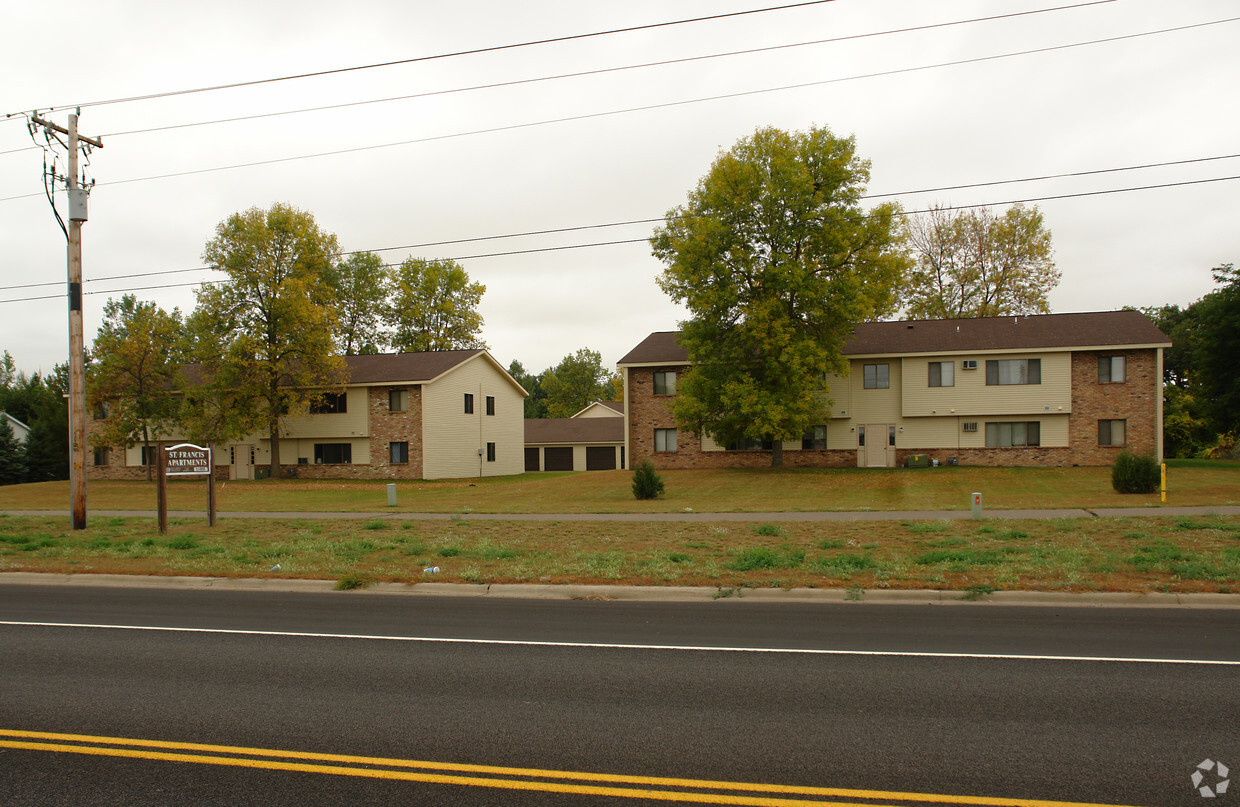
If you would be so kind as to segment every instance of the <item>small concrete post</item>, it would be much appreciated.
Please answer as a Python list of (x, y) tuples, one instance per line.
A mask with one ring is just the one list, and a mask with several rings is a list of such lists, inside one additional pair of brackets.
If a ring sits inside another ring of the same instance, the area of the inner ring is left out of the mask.
[(389, 483), (386, 485), (388, 506), (393, 507), (397, 506), (397, 500), (396, 483)]
[(973, 519), (980, 519), (983, 517), (982, 512), (982, 494), (977, 492), (971, 493), (972, 499), (972, 504), (971, 506)]

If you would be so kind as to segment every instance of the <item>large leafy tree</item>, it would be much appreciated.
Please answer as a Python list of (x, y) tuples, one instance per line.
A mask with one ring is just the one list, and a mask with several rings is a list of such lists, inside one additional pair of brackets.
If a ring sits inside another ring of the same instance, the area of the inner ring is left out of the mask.
[(1052, 261), (1052, 241), (1039, 210), (1016, 204), (999, 216), (989, 209), (957, 210), (938, 207), (911, 219), (908, 228), (908, 243), (915, 261), (906, 284), (905, 307), (910, 318), (942, 319), (1049, 313), (1048, 294), (1057, 284), (1061, 275)]
[(389, 273), (380, 256), (371, 252), (357, 252), (350, 255), (336, 267), (332, 281), (336, 289), (337, 301), (336, 309), (339, 317), (339, 349), (346, 355), (381, 353), (388, 340), (383, 324), (383, 317), (387, 295), (390, 285)]
[(339, 392), (346, 378), (344, 362), (335, 352), (338, 324), (333, 276), (339, 253), (336, 237), (319, 228), (311, 214), (279, 202), (267, 210), (256, 208), (233, 215), (218, 225), (215, 236), (205, 247), (203, 258), (213, 268), (227, 273), (227, 280), (198, 290), (198, 305), (191, 322), (199, 364), (197, 389), (189, 389), (188, 400), (200, 409), (189, 423), (216, 430), (215, 439), (241, 436), (261, 427), (271, 442), (271, 477), (279, 477), (281, 417), (304, 412), (327, 392)]
[(16, 363), (6, 350), (0, 360), (0, 409), (28, 425), (31, 429), (25, 444), (26, 481), (36, 482), (69, 479), (69, 432), (67, 399), (68, 379), (68, 364), (55, 365), (52, 373), (45, 375), (38, 373), (28, 376), (16, 369)]
[[(171, 431), (181, 402), (175, 388), (185, 356), (184, 322), (179, 311), (166, 312), (153, 302), (143, 302), (128, 294), (118, 300), (109, 298), (104, 308), (104, 319), (93, 343), (88, 374), (88, 402), (92, 407), (107, 406), (108, 417), (96, 437), (105, 445), (147, 445)], [(148, 466), (148, 480), (153, 470)]]
[(546, 416), (552, 418), (570, 417), (595, 401), (611, 399), (614, 389), (611, 383), (611, 376), (603, 365), (600, 353), (586, 348), (581, 348), (574, 353), (564, 357), (557, 365), (544, 371), (540, 379), (540, 387), (546, 398)]
[(857, 323), (891, 313), (907, 263), (902, 251), (897, 205), (887, 203), (865, 212), (859, 204), (869, 176), (869, 162), (857, 156), (854, 139), (837, 137), (824, 127), (798, 133), (763, 127), (720, 155), (683, 205), (671, 211), (652, 239), (653, 252), (666, 266), (658, 281), (663, 290), (690, 310), (690, 318), (682, 324), (681, 342), (693, 365), (679, 384), (673, 410), (678, 426), (727, 444), (742, 438), (773, 440), (772, 465), (782, 465), (781, 439), (799, 438), (808, 427), (825, 422), (827, 402), (821, 382), (824, 373), (848, 373), (841, 348)]
[(548, 418), (547, 411), (546, 394), (541, 388), (539, 375), (526, 370), (523, 364), (518, 360), (513, 360), (508, 368), (507, 372), (529, 393), (524, 400), (524, 417), (528, 419)]
[(480, 335), (483, 319), (476, 309), (486, 288), (483, 284), (471, 281), (463, 268), (452, 260), (432, 260), (409, 257), (394, 272), (386, 319), (394, 329), (390, 342), (396, 351), (415, 352), (487, 347)]
[(26, 454), (24, 445), (17, 439), (8, 418), (0, 416), (0, 485), (20, 484), (27, 480)]
[(1209, 415), (1219, 433), (1240, 431), (1240, 364), (1236, 361), (1240, 354), (1240, 272), (1230, 263), (1212, 269), (1213, 277), (1220, 287), (1199, 300), (1190, 307), (1196, 322), (1193, 349), (1194, 378)]

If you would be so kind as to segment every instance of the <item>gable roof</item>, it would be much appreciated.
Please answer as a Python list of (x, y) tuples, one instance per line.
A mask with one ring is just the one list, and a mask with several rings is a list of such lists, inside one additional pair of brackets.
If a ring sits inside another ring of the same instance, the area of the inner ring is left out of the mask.
[(578, 418), (595, 407), (599, 407), (608, 411), (610, 414), (604, 413), (604, 416), (623, 416), (624, 412), (624, 403), (616, 401), (594, 401), (573, 415), (572, 418)]
[[(842, 348), (844, 355), (851, 356), (1045, 349), (1071, 349), (1121, 347), (1171, 347), (1171, 340), (1138, 310), (960, 319), (860, 323)], [(676, 342), (680, 332), (666, 331), (651, 334), (619, 361), (619, 365), (668, 364), (688, 364), (688, 353)]]
[(621, 443), (624, 439), (624, 418), (602, 417), (600, 418), (569, 418), (525, 419), (525, 444), (558, 443)]

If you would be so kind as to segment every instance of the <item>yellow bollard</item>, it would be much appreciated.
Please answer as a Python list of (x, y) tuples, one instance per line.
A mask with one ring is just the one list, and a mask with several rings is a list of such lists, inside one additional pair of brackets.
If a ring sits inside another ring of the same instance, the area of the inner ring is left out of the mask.
[(1161, 502), (1166, 503), (1166, 462), (1161, 463)]

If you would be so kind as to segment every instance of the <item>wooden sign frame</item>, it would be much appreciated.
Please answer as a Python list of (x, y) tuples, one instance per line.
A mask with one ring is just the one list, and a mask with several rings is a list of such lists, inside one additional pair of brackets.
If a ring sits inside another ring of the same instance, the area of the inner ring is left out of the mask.
[[(185, 443), (169, 446), (160, 441), (157, 445), (157, 504), (159, 533), (166, 534), (168, 529), (167, 504), (167, 476), (180, 476), (207, 475), (207, 498), (208, 526), (214, 527), (216, 523), (216, 502), (214, 481), (213, 448), (211, 442), (204, 446), (199, 446), (189, 443)], [(169, 471), (169, 459), (174, 461), (175, 470)], [(201, 460), (201, 453), (205, 451), (205, 470)], [(170, 456), (169, 452), (178, 452), (185, 456)]]

